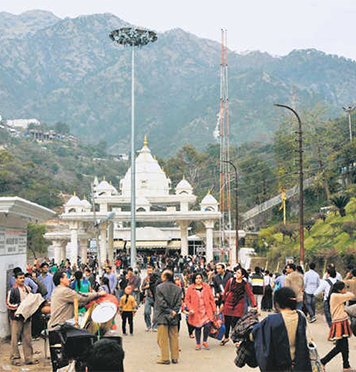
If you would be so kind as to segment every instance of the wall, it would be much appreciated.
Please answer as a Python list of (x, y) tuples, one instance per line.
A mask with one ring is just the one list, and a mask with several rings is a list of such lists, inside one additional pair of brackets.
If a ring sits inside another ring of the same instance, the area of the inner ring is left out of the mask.
[(0, 214), (0, 295), (0, 339), (10, 335), (8, 316), (6, 305), (6, 297), (8, 289), (8, 278), (12, 273), (12, 269), (18, 266), (25, 270), (27, 257), (26, 250), (26, 242), (27, 238), (26, 233), (26, 220)]

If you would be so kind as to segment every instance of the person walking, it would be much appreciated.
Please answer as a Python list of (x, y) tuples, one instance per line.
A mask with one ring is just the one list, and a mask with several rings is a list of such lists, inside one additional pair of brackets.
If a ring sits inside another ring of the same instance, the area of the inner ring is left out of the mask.
[(297, 304), (295, 292), (290, 287), (285, 287), (276, 291), (274, 297), (274, 301), (277, 314), (272, 314), (268, 316), (254, 327), (252, 334), (254, 341), (257, 361), (261, 372), (312, 372), (311, 362), (310, 362), (307, 337), (306, 332), (307, 323), (304, 315), (301, 311), (296, 311)]
[(109, 280), (109, 286), (110, 292), (108, 293), (114, 294), (116, 289), (117, 283), (116, 273), (113, 270), (111, 266), (106, 266), (105, 268), (105, 272), (103, 276)]
[(226, 266), (222, 263), (217, 263), (216, 268), (217, 274), (214, 276), (213, 281), (213, 286), (217, 304), (217, 306), (221, 306), (225, 287), (228, 280), (233, 277), (233, 275), (230, 271), (226, 271)]
[(173, 283), (173, 272), (169, 270), (163, 270), (161, 277), (162, 283), (156, 287), (156, 293), (154, 311), (154, 322), (158, 325), (157, 340), (160, 350), (160, 359), (156, 361), (159, 364), (170, 364), (170, 355), (173, 364), (178, 363), (179, 355), (178, 328), (178, 314), (180, 310), (182, 302), (182, 290)]
[(254, 273), (250, 276), (250, 282), (252, 287), (252, 291), (256, 298), (257, 304), (258, 309), (261, 310), (262, 306), (262, 302), (264, 291), (264, 277), (261, 271), (261, 268), (257, 266), (255, 269)]
[(234, 268), (235, 272), (235, 276), (229, 279), (225, 287), (223, 301), (223, 303), (220, 307), (220, 311), (223, 312), (224, 317), (225, 321), (225, 334), (224, 338), (220, 343), (221, 346), (224, 346), (230, 339), (230, 329), (234, 327), (239, 319), (244, 315), (246, 307), (246, 297), (248, 297), (252, 305), (252, 307), (256, 307), (257, 305), (255, 298), (253, 294), (250, 286), (244, 278), (247, 278), (247, 273), (244, 269), (238, 266)]
[(28, 296), (31, 291), (31, 288), (25, 285), (25, 274), (21, 271), (16, 271), (15, 276), (15, 283), (8, 293), (6, 304), (9, 311), (11, 322), (11, 357), (10, 357), (12, 365), (19, 366), (21, 365), (21, 358), (18, 346), (19, 341), (22, 339), (25, 364), (29, 365), (34, 364), (39, 364), (38, 360), (33, 359), (33, 352), (31, 336), (31, 317), (25, 321), (23, 317), (16, 316), (16, 311), (22, 301)]
[(303, 306), (304, 290), (304, 279), (302, 274), (296, 270), (296, 265), (292, 263), (290, 263), (286, 265), (287, 276), (285, 280), (285, 286), (288, 287), (292, 288), (296, 295), (297, 302), (296, 306), (297, 310), (302, 310)]
[(272, 296), (273, 298), (273, 281), (272, 274), (267, 270), (265, 271), (264, 280), (264, 292), (262, 302), (262, 310), (268, 311), (269, 313), (272, 309), (273, 305)]
[(156, 325), (152, 323), (151, 315), (155, 300), (154, 295), (156, 283), (159, 278), (154, 272), (153, 274), (153, 269), (150, 265), (147, 268), (147, 274), (146, 278), (142, 282), (141, 290), (144, 294), (144, 302), (145, 300), (144, 309), (144, 318), (146, 326), (146, 331), (148, 332), (151, 330), (156, 330)]
[(348, 291), (353, 293), (355, 297), (355, 299), (354, 300), (350, 300), (349, 303), (350, 306), (356, 304), (356, 268), (353, 268), (348, 274), (347, 279), (344, 280), (346, 287)]
[[(193, 284), (190, 285), (187, 290), (185, 299), (185, 303), (188, 313), (188, 322), (190, 325), (195, 327), (196, 350), (201, 350), (202, 345), (205, 350), (209, 350), (208, 338), (210, 331), (211, 323), (214, 319), (214, 315), (216, 311), (215, 301), (210, 286), (203, 282), (203, 278), (201, 273), (197, 273), (193, 275)], [(202, 329), (203, 331), (203, 342), (201, 346), (201, 339)]]
[(336, 277), (337, 276), (336, 271), (334, 267), (328, 267), (327, 270), (326, 274), (325, 279), (321, 280), (320, 284), (316, 291), (315, 290), (314, 295), (316, 298), (319, 294), (323, 293), (323, 303), (324, 313), (327, 323), (329, 327), (330, 328), (332, 324), (332, 320), (330, 310), (330, 305), (328, 300), (330, 291), (334, 284), (338, 281)]
[(138, 272), (134, 272), (133, 268), (129, 267), (127, 271), (127, 285), (130, 285), (132, 288), (133, 292), (133, 296), (134, 296), (137, 303), (139, 306), (140, 301), (139, 294), (140, 290), (141, 280), (139, 276), (138, 275), (137, 276)]
[(40, 266), (41, 271), (41, 275), (38, 276), (38, 280), (42, 282), (46, 287), (47, 291), (47, 294), (43, 297), (47, 300), (50, 300), (51, 298), (52, 293), (54, 289), (53, 279), (53, 275), (49, 273), (49, 266), (47, 262), (43, 262)]
[(305, 306), (307, 311), (309, 315), (309, 322), (311, 323), (317, 321), (315, 316), (316, 312), (316, 299), (314, 294), (320, 284), (320, 278), (319, 274), (315, 270), (315, 263), (311, 262), (309, 266), (310, 270), (307, 271), (304, 275), (304, 284), (305, 302)]
[(123, 335), (127, 335), (126, 330), (126, 324), (128, 321), (130, 331), (130, 335), (133, 336), (134, 329), (133, 318), (137, 310), (137, 304), (135, 299), (133, 295), (132, 294), (132, 288), (131, 286), (127, 286), (124, 291), (126, 293), (120, 298), (119, 307), (120, 314), (122, 318), (122, 329)]
[(348, 339), (352, 334), (351, 328), (348, 315), (345, 311), (345, 302), (354, 299), (354, 293), (346, 291), (346, 286), (344, 282), (338, 281), (333, 286), (330, 293), (329, 298), (332, 321), (332, 325), (329, 332), (328, 340), (336, 343), (335, 346), (326, 356), (320, 359), (325, 371), (325, 365), (331, 361), (337, 354), (341, 353), (343, 361), (343, 372), (352, 371), (349, 361), (349, 348)]

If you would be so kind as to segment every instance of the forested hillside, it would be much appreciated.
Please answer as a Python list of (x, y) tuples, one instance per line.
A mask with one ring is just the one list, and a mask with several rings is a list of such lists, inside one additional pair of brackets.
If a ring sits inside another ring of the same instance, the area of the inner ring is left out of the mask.
[[(50, 124), (60, 121), (68, 123), (73, 133), (84, 141), (96, 144), (101, 140), (106, 140), (112, 153), (128, 152), (130, 138), (130, 54), (128, 49), (114, 46), (108, 36), (112, 30), (127, 25), (125, 21), (110, 14), (99, 14), (61, 19), (48, 12), (33, 11), (14, 16), (8, 13), (0, 13), (0, 114), (6, 119), (25, 117), (33, 117)], [(181, 29), (174, 29), (157, 35), (158, 41), (138, 50), (136, 57), (136, 101), (137, 146), (145, 134), (149, 136), (152, 150), (161, 157), (172, 156), (182, 145), (191, 144), (201, 150), (214, 141), (213, 135), (219, 109), (219, 81), (220, 47), (218, 43), (200, 38)], [(271, 142), (279, 119), (273, 104), (295, 102), (298, 108), (310, 109), (320, 102), (326, 107), (323, 119), (341, 115), (343, 105), (353, 103), (356, 83), (356, 62), (314, 50), (296, 50), (283, 57), (273, 57), (265, 53), (253, 52), (243, 55), (230, 51), (229, 56), (229, 81), (231, 132), (231, 143), (238, 145), (256, 142)]]

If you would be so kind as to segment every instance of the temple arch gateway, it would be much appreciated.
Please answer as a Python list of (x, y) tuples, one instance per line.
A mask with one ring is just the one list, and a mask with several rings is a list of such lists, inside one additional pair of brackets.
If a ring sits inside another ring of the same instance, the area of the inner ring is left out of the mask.
[[(138, 250), (143, 249), (162, 248), (180, 249), (183, 256), (188, 254), (189, 225), (194, 221), (199, 221), (204, 224), (206, 231), (205, 237), (206, 243), (206, 257), (208, 261), (213, 260), (213, 232), (215, 224), (220, 218), (220, 214), (217, 201), (209, 191), (200, 204), (199, 210), (191, 209), (196, 202), (197, 198), (190, 183), (183, 177), (173, 191), (171, 182), (157, 161), (152, 155), (145, 136), (144, 144), (136, 159), (136, 218), (138, 226), (136, 232), (136, 245)], [(67, 231), (52, 232), (46, 233), (46, 238), (52, 241), (55, 258), (63, 258), (64, 240), (69, 248), (69, 256), (72, 262), (77, 255), (86, 257), (85, 241), (95, 237), (95, 232), (99, 231), (99, 252), (101, 264), (108, 258), (112, 260), (114, 249), (130, 248), (130, 217), (131, 169), (129, 168), (119, 184), (119, 191), (104, 179), (100, 183), (96, 177), (93, 184), (95, 211), (87, 200), (82, 200), (77, 196), (73, 195), (64, 206), (64, 213), (60, 214), (60, 219), (68, 224)]]

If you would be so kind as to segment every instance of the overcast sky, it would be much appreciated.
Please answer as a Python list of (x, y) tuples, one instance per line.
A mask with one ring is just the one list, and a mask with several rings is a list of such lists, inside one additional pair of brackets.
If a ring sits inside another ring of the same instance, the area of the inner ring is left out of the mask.
[(202, 37), (219, 40), (221, 27), (228, 29), (228, 43), (230, 48), (237, 51), (257, 50), (266, 51), (275, 55), (283, 55), (297, 48), (316, 48), (328, 53), (341, 55), (356, 60), (356, 0), (124, 0), (0, 0), (0, 10), (16, 14), (27, 10), (36, 9), (50, 10), (60, 17), (75, 17), (79, 15), (109, 12), (133, 24), (148, 27), (158, 31), (164, 31), (178, 27)]

